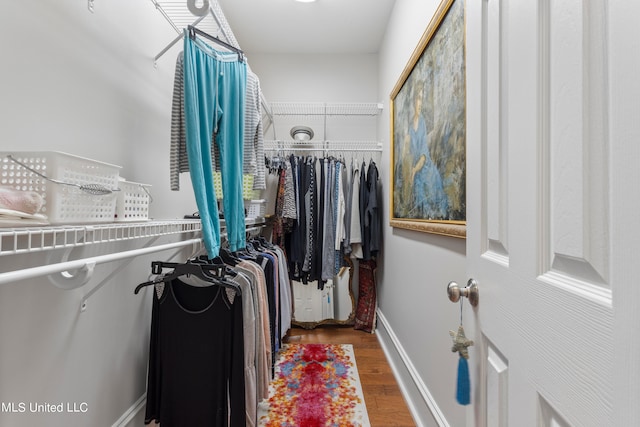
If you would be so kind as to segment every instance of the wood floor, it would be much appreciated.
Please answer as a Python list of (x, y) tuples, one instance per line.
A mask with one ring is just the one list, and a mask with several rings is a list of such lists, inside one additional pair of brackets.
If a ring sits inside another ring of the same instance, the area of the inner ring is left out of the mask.
[(415, 427), (415, 424), (382, 349), (375, 334), (371, 334), (348, 327), (334, 326), (324, 326), (311, 330), (307, 330), (299, 328), (291, 328), (284, 342), (294, 343), (352, 344), (354, 350), (357, 367), (361, 382), (368, 414), (372, 427)]

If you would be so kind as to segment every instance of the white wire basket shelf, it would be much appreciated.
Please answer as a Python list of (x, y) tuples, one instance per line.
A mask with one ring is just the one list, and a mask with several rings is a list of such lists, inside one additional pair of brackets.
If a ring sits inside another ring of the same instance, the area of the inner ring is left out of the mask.
[(33, 227), (0, 229), (0, 256), (38, 252), (62, 248), (70, 248), (102, 243), (180, 234), (197, 233), (201, 231), (201, 220), (171, 220), (169, 221), (156, 221), (137, 223), (116, 223), (81, 226), (63, 226)]

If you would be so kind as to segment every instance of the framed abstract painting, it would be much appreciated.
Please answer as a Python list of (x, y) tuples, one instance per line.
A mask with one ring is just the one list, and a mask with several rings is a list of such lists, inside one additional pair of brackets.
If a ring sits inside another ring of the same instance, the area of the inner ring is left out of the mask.
[(391, 201), (390, 226), (462, 238), (466, 237), (466, 102), (464, 0), (443, 0), (427, 28), (391, 94)]

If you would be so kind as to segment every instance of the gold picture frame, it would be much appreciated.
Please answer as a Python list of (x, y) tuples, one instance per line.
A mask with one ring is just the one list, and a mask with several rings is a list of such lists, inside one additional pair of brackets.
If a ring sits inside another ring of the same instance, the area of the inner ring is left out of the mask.
[(391, 116), (391, 205), (390, 226), (395, 227), (462, 238), (466, 238), (466, 83), (464, 0), (443, 0), (440, 4), (401, 75), (391, 94), (390, 110)]

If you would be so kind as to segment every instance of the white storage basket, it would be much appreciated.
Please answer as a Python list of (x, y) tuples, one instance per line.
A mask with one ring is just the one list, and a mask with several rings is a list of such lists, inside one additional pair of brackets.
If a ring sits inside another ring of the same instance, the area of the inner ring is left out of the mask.
[(118, 194), (116, 213), (116, 222), (139, 221), (144, 221), (149, 219), (149, 207), (151, 200), (149, 189), (151, 185), (121, 180), (119, 183), (120, 190)]
[[(73, 185), (96, 185), (112, 190), (118, 189), (119, 171), (121, 167), (61, 152), (0, 152), (0, 185), (22, 191), (33, 191), (38, 193), (44, 198), (44, 205), (38, 213), (46, 215), (50, 224), (100, 223), (114, 221), (116, 205), (117, 191), (102, 195), (91, 194)], [(30, 168), (49, 178), (64, 182), (72, 185), (54, 183), (29, 170), (10, 159), (9, 155)]]
[(247, 218), (256, 218), (265, 216), (266, 208), (266, 200), (260, 199), (262, 200), (252, 200), (247, 202), (245, 206), (247, 210)]

